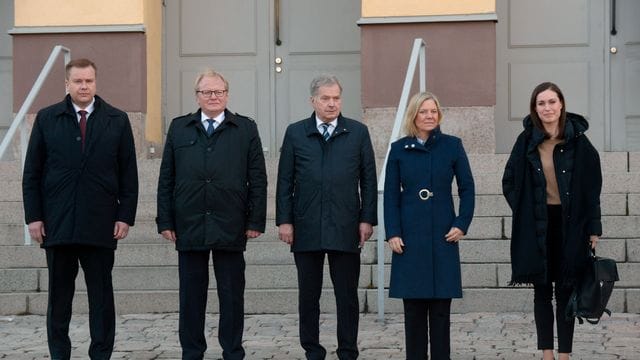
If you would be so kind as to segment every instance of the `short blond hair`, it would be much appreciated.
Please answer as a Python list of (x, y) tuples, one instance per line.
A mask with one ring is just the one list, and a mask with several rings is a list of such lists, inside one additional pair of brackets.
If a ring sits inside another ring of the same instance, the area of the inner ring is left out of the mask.
[(229, 86), (228, 82), (221, 73), (218, 72), (210, 68), (206, 68), (206, 69), (199, 73), (196, 78), (195, 81), (194, 85), (194, 89), (196, 92), (199, 91), (199, 85), (203, 78), (206, 77), (216, 77), (220, 79), (224, 82), (226, 92), (227, 91), (229, 90)]
[(415, 119), (417, 115), (419, 109), (425, 101), (432, 99), (436, 105), (438, 113), (438, 124), (442, 123), (443, 115), (440, 103), (436, 96), (432, 93), (428, 92), (420, 92), (413, 95), (409, 101), (404, 117), (403, 122), (403, 129), (406, 135), (410, 136), (415, 137), (419, 134), (418, 130), (415, 124)]

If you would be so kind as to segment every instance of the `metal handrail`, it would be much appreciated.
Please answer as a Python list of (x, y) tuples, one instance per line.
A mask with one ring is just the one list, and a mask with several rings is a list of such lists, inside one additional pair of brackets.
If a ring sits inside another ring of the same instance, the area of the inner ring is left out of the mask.
[[(49, 75), (54, 65), (57, 58), (60, 53), (64, 53), (64, 62), (65, 68), (71, 59), (71, 53), (69, 49), (61, 45), (56, 45), (52, 50), (47, 61), (43, 67), (33, 86), (27, 96), (19, 111), (11, 124), (0, 145), (0, 159), (3, 158), (12, 141), (19, 126), (21, 130), (20, 135), (21, 161), (22, 170), (24, 166), (29, 135), (28, 130), (24, 123), (25, 121), (27, 112), (32, 105), (40, 91), (44, 82)], [(25, 245), (31, 245), (31, 238), (29, 235), (27, 226), (25, 226)]]
[(426, 91), (426, 45), (423, 39), (417, 38), (413, 41), (413, 46), (397, 110), (391, 135), (388, 144), (382, 169), (378, 178), (378, 198), (377, 253), (377, 296), (378, 320), (384, 320), (384, 257), (385, 245), (384, 241), (385, 237), (383, 205), (384, 191), (386, 168), (390, 150), (391, 144), (399, 138), (401, 127), (414, 78), (416, 67), (419, 63), (419, 70), (420, 92)]

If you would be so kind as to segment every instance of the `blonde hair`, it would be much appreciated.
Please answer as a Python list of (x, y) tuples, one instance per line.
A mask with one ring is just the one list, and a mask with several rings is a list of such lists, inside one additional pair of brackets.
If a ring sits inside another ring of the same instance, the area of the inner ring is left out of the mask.
[(415, 124), (415, 119), (420, 108), (423, 103), (428, 100), (433, 100), (436, 106), (438, 113), (438, 124), (440, 124), (443, 118), (442, 110), (439, 101), (435, 95), (429, 92), (420, 92), (413, 95), (409, 101), (404, 117), (403, 122), (403, 129), (406, 135), (410, 136), (415, 137), (419, 134), (418, 130)]
[(203, 78), (206, 77), (216, 77), (220, 79), (224, 82), (225, 88), (225, 90), (229, 91), (229, 86), (228, 82), (221, 73), (217, 72), (214, 70), (210, 68), (206, 68), (206, 69), (199, 73), (196, 78), (194, 85), (194, 90), (197, 91), (199, 90), (199, 85)]

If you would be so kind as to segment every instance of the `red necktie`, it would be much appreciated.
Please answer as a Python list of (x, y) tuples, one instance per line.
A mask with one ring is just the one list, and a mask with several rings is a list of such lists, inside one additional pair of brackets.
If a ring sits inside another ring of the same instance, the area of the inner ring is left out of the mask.
[(86, 131), (86, 127), (87, 119), (86, 117), (87, 111), (83, 110), (77, 111), (80, 115), (79, 127), (80, 127), (82, 146), (82, 150), (84, 150), (85, 137)]

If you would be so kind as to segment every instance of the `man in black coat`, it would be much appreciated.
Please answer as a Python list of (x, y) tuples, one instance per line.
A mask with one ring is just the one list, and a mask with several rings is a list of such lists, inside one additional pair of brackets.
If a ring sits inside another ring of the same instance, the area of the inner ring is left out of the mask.
[(336, 301), (338, 323), (337, 328), (338, 345), (337, 354), (340, 359), (356, 359), (358, 355), (357, 342), (359, 306), (357, 289), (360, 269), (360, 249), (373, 232), (372, 228), (377, 222), (377, 191), (374, 153), (367, 128), (363, 123), (341, 116), (341, 100), (342, 88), (336, 76), (321, 75), (311, 81), (311, 104), (315, 110), (311, 117), (292, 124), (287, 128), (283, 142), (279, 163), (276, 199), (276, 223), (279, 227), (279, 238), (291, 246), (298, 273), (300, 329), (300, 341), (308, 359), (324, 359), (327, 351), (319, 342), (319, 301), (322, 289), (323, 265), (327, 253)]
[(82, 266), (86, 282), (89, 307), (89, 321), (91, 340), (89, 355), (91, 359), (109, 359), (113, 350), (115, 330), (114, 298), (111, 275), (117, 241), (125, 238), (135, 219), (138, 194), (138, 179), (134, 141), (128, 116), (96, 95), (96, 65), (88, 59), (76, 59), (66, 65), (66, 88), (69, 93), (63, 101), (38, 111), (30, 139), (23, 173), (23, 195), (26, 221), (31, 237), (46, 250), (49, 283), (48, 294), (47, 327), (49, 350), (52, 359), (70, 359), (71, 343), (68, 335), (78, 264)]
[(197, 77), (195, 84), (195, 97), (200, 108), (197, 112), (174, 119), (169, 128), (159, 175), (157, 220), (158, 232), (168, 240), (174, 242), (179, 255), (180, 302), (179, 335), (184, 359), (202, 359), (207, 347), (204, 331), (207, 298), (209, 253), (212, 257), (220, 308), (218, 335), (224, 359), (243, 359), (245, 354), (242, 344), (244, 309), (245, 263), (243, 255), (248, 239), (255, 238), (265, 231), (267, 180), (262, 146), (255, 122), (249, 118), (232, 113), (226, 109), (229, 87), (228, 83), (222, 75), (212, 70), (206, 70)]

